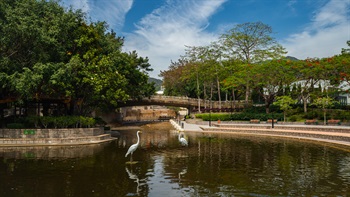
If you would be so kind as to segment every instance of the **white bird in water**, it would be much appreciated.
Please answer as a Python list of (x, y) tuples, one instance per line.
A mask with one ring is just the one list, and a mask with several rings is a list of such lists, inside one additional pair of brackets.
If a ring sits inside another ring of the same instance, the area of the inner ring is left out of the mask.
[(188, 146), (188, 143), (186, 139), (182, 136), (184, 134), (179, 133), (178, 139), (182, 146)]
[(132, 156), (134, 151), (138, 148), (140, 140), (139, 133), (143, 133), (141, 131), (137, 131), (137, 143), (130, 146), (125, 156), (126, 158), (130, 153), (130, 162), (131, 162), (133, 161)]

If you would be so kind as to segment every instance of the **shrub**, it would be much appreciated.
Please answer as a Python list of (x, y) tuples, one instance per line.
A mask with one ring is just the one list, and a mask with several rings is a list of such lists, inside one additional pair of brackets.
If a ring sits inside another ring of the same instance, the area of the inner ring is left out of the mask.
[(25, 124), (19, 123), (8, 123), (7, 126), (7, 128), (12, 129), (21, 129), (25, 128), (24, 125)]
[(286, 119), (292, 122), (296, 122), (298, 119), (298, 115), (293, 115), (289, 117)]
[(39, 126), (40, 122), (40, 117), (38, 116), (28, 116), (26, 119), (29, 124), (34, 125), (35, 128), (41, 127)]
[(252, 119), (259, 119), (265, 121), (272, 118), (273, 117), (274, 119), (283, 120), (283, 114), (279, 113), (268, 114), (264, 113), (249, 113), (244, 112), (240, 113), (233, 113), (232, 115), (227, 113), (225, 114), (218, 114), (214, 113), (210, 114), (206, 113), (202, 114), (196, 114), (196, 118), (200, 118), (205, 121), (209, 121), (211, 116), (211, 120), (214, 121), (220, 120), (222, 121), (239, 120), (248, 121)]
[(47, 128), (49, 125), (50, 124), (52, 123), (52, 118), (48, 116), (42, 116), (41, 118), (40, 116), (40, 120), (41, 124), (45, 127), (43, 128)]
[(107, 121), (106, 123), (101, 117), (96, 117), (94, 118), (95, 120), (96, 125), (104, 126), (107, 125)]
[(83, 127), (88, 127), (88, 128), (93, 126), (95, 123), (96, 122), (94, 118), (88, 117), (86, 117), (80, 116), (80, 126)]

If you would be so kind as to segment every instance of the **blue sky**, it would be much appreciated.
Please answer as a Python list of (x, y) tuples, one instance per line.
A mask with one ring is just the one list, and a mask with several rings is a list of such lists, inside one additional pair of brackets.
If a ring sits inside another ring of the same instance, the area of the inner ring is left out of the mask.
[(62, 0), (61, 4), (67, 7), (71, 5), (75, 9), (82, 9), (92, 21), (106, 21), (113, 30), (120, 36), (125, 37), (124, 51), (131, 51), (136, 50), (140, 56), (148, 57), (154, 71), (148, 74), (152, 77), (159, 78), (160, 70), (168, 70), (171, 60), (175, 61), (179, 59), (180, 55), (184, 55), (185, 46), (205, 46), (217, 40), (219, 36), (237, 24), (260, 21), (271, 26), (274, 32), (273, 36), (288, 51), (288, 55), (293, 56), (299, 59), (329, 57), (340, 53), (341, 49), (347, 47), (346, 41), (350, 39), (350, 0)]

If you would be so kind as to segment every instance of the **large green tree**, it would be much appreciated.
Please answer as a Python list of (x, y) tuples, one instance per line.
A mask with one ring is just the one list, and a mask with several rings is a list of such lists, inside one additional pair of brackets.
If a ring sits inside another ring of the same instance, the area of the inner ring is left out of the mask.
[(270, 113), (270, 106), (274, 101), (276, 96), (282, 95), (285, 87), (294, 82), (296, 78), (291, 67), (292, 63), (290, 60), (282, 59), (272, 60), (266, 61), (256, 65), (252, 68), (252, 72), (254, 77), (253, 81), (255, 85), (255, 91), (257, 91), (264, 100), (265, 102), (266, 113)]
[(267, 59), (271, 59), (281, 58), (281, 56), (285, 54), (284, 48), (276, 42), (276, 41), (271, 35), (273, 32), (271, 27), (261, 22), (249, 22), (247, 23), (239, 24), (237, 25), (221, 36), (221, 41), (226, 49), (227, 53), (231, 58), (238, 59), (242, 60), (246, 66), (245, 67), (244, 73), (245, 87), (245, 100), (247, 105), (250, 97), (253, 75), (251, 68), (255, 63), (261, 62)]
[(152, 70), (147, 58), (139, 57), (136, 51), (130, 52), (122, 52), (123, 38), (118, 37), (114, 31), (107, 32), (107, 24), (103, 22), (88, 23), (82, 10), (63, 9), (57, 1), (33, 0), (22, 0), (10, 1), (6, 0), (0, 2), (0, 83), (1, 99), (13, 98), (24, 103), (35, 101), (41, 103), (45, 100), (53, 101), (58, 100), (65, 101), (67, 105), (66, 113), (75, 114), (89, 114), (95, 107), (107, 108), (116, 107), (118, 102), (128, 99), (138, 99), (152, 95), (155, 91), (154, 85), (148, 83), (148, 72)]

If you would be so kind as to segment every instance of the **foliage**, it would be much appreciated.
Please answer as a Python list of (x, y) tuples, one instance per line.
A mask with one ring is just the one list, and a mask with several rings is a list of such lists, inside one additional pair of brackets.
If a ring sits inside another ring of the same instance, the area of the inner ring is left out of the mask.
[[(19, 0), (17, 1), (1, 1), (0, 7), (0, 99), (13, 98), (23, 103), (27, 103), (34, 100), (38, 102), (60, 100), (66, 100), (65, 104), (69, 107), (68, 114), (75, 115), (88, 115), (96, 108), (109, 109), (117, 107), (117, 103), (130, 99), (138, 99), (151, 96), (155, 92), (154, 83), (148, 83), (148, 77), (147, 72), (152, 70), (147, 58), (139, 57), (136, 51), (123, 53), (122, 48), (124, 43), (123, 38), (117, 36), (114, 31), (107, 32), (107, 23), (98, 21), (93, 23), (86, 22), (85, 14), (80, 10), (64, 9), (55, 1)], [(46, 126), (48, 120), (42, 120)], [(60, 121), (60, 124), (68, 124)]]
[[(285, 51), (270, 35), (272, 31), (271, 27), (262, 23), (259, 22), (255, 23), (249, 23), (239, 24), (220, 37), (218, 42), (215, 42), (207, 46), (187, 46), (186, 53), (177, 62), (173, 62), (167, 71), (162, 71), (161, 75), (164, 79), (165, 94), (173, 96), (182, 96), (197, 97), (200, 102), (200, 99), (220, 101), (224, 97), (233, 101), (239, 100), (243, 100), (247, 101), (251, 95), (256, 95), (254, 100), (264, 101), (266, 114), (270, 112), (276, 97), (283, 96), (289, 96), (299, 104), (303, 104), (303, 112), (307, 113), (310, 106), (314, 99), (321, 95), (325, 92), (334, 99), (338, 99), (342, 93), (349, 93), (350, 81), (350, 54), (348, 49), (343, 49), (342, 54), (324, 58), (308, 58), (304, 60), (299, 60), (292, 57), (284, 57)], [(343, 102), (336, 107), (346, 104)], [(346, 43), (350, 46), (350, 40)]]
[(327, 118), (326, 115), (327, 109), (331, 108), (331, 107), (337, 102), (332, 99), (333, 98), (327, 97), (320, 97), (316, 99), (315, 99), (313, 103), (313, 105), (314, 105), (322, 109), (323, 113), (324, 124), (325, 126)]
[(28, 122), (32, 127), (35, 126), (35, 128), (78, 128), (91, 127), (95, 126), (98, 122), (100, 125), (102, 121), (91, 117), (77, 116), (28, 116), (24, 122)]
[[(232, 114), (226, 113), (203, 113), (195, 114), (196, 118), (202, 119), (205, 121), (209, 121), (211, 116), (211, 120), (214, 121), (220, 120), (223, 121), (248, 121), (252, 119), (258, 119), (262, 121), (266, 121), (268, 119), (272, 119), (272, 118), (280, 120), (284, 120), (284, 114), (280, 113), (272, 113), (268, 114), (264, 113), (262, 107), (254, 107), (244, 111)], [(324, 118), (323, 110), (315, 108), (311, 108), (307, 113), (303, 113), (303, 109), (297, 106), (292, 106), (295, 108), (288, 110), (289, 117), (285, 120), (292, 122), (303, 122), (307, 119), (315, 119), (320, 120)], [(342, 122), (349, 122), (350, 118), (350, 111), (348, 110), (330, 109), (325, 117), (328, 119), (338, 119)]]
[(284, 121), (286, 121), (286, 115), (287, 111), (291, 109), (293, 107), (290, 105), (295, 104), (295, 100), (293, 99), (289, 96), (280, 96), (278, 97), (277, 97), (275, 102), (273, 103), (278, 106), (279, 106), (282, 111), (283, 111), (284, 115)]
[(7, 126), (7, 128), (12, 129), (21, 129), (25, 128), (24, 124), (20, 123), (8, 123)]
[(237, 59), (241, 60), (244, 65), (243, 69), (237, 73), (233, 73), (239, 80), (243, 82), (241, 85), (243, 85), (245, 89), (245, 101), (247, 104), (250, 97), (251, 88), (256, 74), (255, 63), (262, 62), (268, 59), (281, 59), (283, 54), (286, 54), (285, 49), (280, 45), (276, 41), (273, 37), (271, 37), (272, 32), (272, 28), (268, 25), (261, 22), (246, 22), (248, 23), (239, 24), (232, 28), (227, 33), (222, 35), (220, 39), (224, 47), (229, 58)]
[(282, 114), (278, 113), (272, 113), (268, 114), (264, 113), (247, 113), (244, 112), (240, 113), (236, 113), (230, 114), (226, 113), (224, 114), (216, 113), (208, 114), (210, 113), (196, 114), (196, 118), (200, 118), (204, 120), (202, 121), (208, 121), (210, 120), (215, 121), (219, 120), (224, 121), (232, 121), (230, 120), (238, 121), (236, 120), (244, 121), (248, 121), (252, 119), (258, 119), (264, 121), (268, 120), (274, 118), (272, 119), (282, 120), (283, 116)]
[(269, 60), (257, 65), (253, 67), (254, 71), (254, 77), (253, 82), (255, 87), (255, 91), (258, 92), (265, 102), (266, 113), (269, 113), (270, 109), (270, 105), (274, 102), (275, 98), (282, 94), (284, 88), (296, 80), (294, 73), (290, 66), (291, 61), (286, 59), (279, 59), (277, 60)]

